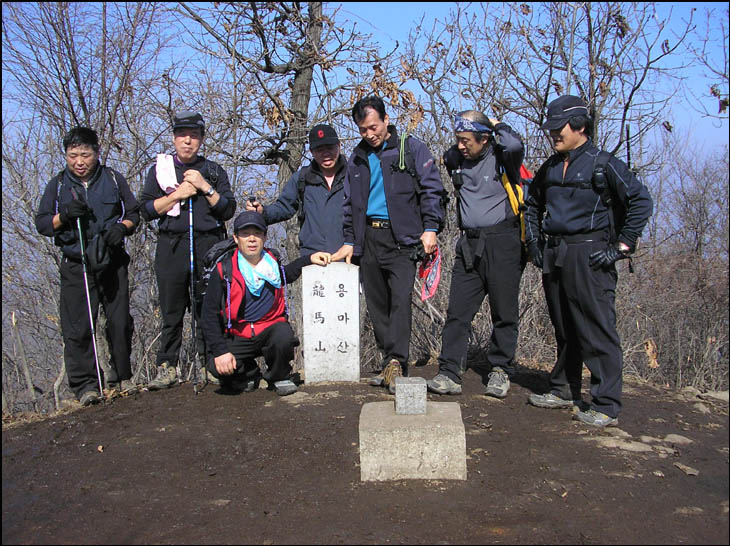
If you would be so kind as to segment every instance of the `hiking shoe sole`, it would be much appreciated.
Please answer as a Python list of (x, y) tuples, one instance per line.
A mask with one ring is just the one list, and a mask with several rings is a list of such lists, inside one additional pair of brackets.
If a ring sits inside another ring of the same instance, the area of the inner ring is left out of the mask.
[(99, 403), (101, 399), (99, 395), (96, 391), (89, 390), (82, 394), (79, 400), (82, 407), (87, 407), (91, 405)]
[(382, 372), (380, 374), (376, 376), (369, 379), (368, 382), (369, 385), (379, 387), (383, 386), (384, 380), (384, 378)]
[(274, 382), (274, 389), (277, 395), (282, 396), (286, 396), (295, 393), (298, 389), (295, 383), (290, 380), (284, 380), (280, 381)]
[(439, 374), (431, 380), (427, 382), (427, 388), (430, 392), (442, 395), (457, 395), (462, 393), (462, 386), (443, 374)]
[(528, 397), (528, 401), (531, 405), (542, 408), (553, 409), (567, 409), (571, 408), (578, 403), (577, 401), (567, 400), (561, 398), (551, 393), (541, 395), (531, 393)]
[(618, 418), (613, 418), (601, 412), (591, 409), (587, 411), (579, 411), (573, 415), (573, 419), (585, 423), (585, 424), (599, 428), (609, 427), (618, 425)]

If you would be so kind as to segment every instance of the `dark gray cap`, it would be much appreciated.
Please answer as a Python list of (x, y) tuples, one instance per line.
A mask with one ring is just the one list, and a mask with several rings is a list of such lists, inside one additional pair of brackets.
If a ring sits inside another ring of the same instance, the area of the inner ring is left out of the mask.
[(547, 119), (542, 126), (542, 130), (560, 130), (572, 117), (579, 116), (589, 116), (588, 110), (583, 100), (578, 97), (570, 95), (564, 95), (552, 101), (548, 106), (547, 115)]
[(180, 128), (199, 128), (202, 136), (205, 129), (205, 124), (203, 118), (199, 113), (191, 111), (182, 111), (175, 114), (173, 118), (173, 131)]
[(263, 215), (255, 211), (243, 211), (234, 219), (234, 233), (249, 226), (254, 226), (265, 232), (267, 231), (267, 225)]

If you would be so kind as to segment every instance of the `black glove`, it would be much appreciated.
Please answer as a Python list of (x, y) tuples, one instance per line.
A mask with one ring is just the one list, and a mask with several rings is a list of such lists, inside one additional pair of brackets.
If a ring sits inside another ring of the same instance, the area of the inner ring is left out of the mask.
[(415, 262), (419, 262), (425, 260), (427, 255), (426, 256), (425, 250), (422, 243), (418, 243), (412, 250), (410, 256), (410, 260)]
[(127, 234), (127, 230), (126, 226), (122, 223), (115, 223), (110, 227), (106, 229), (103, 236), (106, 243), (110, 246), (116, 246), (120, 245), (123, 239)]
[(629, 257), (619, 250), (616, 245), (609, 244), (604, 250), (594, 252), (589, 257), (589, 264), (592, 269), (597, 270), (600, 268), (606, 270), (617, 261)]
[(74, 199), (67, 203), (66, 203), (60, 207), (59, 212), (60, 219), (63, 224), (68, 224), (72, 220), (81, 217), (90, 212), (88, 205), (83, 201), (76, 199)]
[(529, 253), (531, 257), (533, 263), (537, 268), (542, 269), (543, 267), (543, 251), (537, 239), (528, 242), (527, 244)]

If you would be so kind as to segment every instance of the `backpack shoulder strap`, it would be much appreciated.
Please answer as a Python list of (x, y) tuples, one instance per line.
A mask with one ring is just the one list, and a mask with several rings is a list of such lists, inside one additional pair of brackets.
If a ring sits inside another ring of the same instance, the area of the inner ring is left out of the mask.
[(55, 213), (59, 213), (59, 202), (61, 189), (63, 180), (63, 176), (65, 169), (58, 172), (52, 180), (55, 180), (57, 187), (56, 191), (55, 206)]
[(219, 177), (219, 169), (220, 167), (217, 163), (206, 158), (204, 158), (203, 168), (201, 169), (201, 173), (206, 180), (215, 188), (217, 189), (217, 184)]
[(603, 202), (609, 208), (613, 206), (615, 190), (612, 186), (608, 172), (608, 163), (613, 155), (603, 150), (598, 152), (594, 161), (592, 177), (592, 182), (594, 190), (600, 195)]
[(615, 208), (618, 204), (618, 200), (615, 189), (615, 183), (611, 183), (611, 178), (608, 174), (608, 163), (613, 155), (605, 151), (599, 151), (595, 158), (591, 181), (594, 191), (598, 193), (603, 204), (607, 207), (609, 220), (609, 232), (611, 242), (615, 242), (618, 236), (617, 229), (617, 224)]
[(420, 177), (415, 167), (415, 161), (411, 152), (410, 145), (410, 136), (408, 132), (404, 132), (399, 135), (399, 156), (397, 164), (395, 163), (391, 164), (391, 170), (394, 172), (404, 172), (410, 175), (417, 183), (420, 182)]
[(305, 219), (304, 208), (304, 195), (306, 187), (306, 180), (311, 170), (311, 165), (308, 165), (300, 169), (297, 183), (297, 192), (298, 204), (297, 215), (300, 228)]

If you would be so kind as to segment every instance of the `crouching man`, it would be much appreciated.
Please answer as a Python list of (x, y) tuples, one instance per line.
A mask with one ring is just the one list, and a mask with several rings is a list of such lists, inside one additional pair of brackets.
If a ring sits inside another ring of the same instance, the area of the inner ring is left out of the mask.
[[(244, 211), (235, 219), (233, 237), (237, 248), (223, 258), (211, 274), (202, 309), (202, 328), (206, 344), (213, 358), (208, 361), (207, 370), (221, 382), (222, 390), (251, 392), (257, 388), (262, 377), (278, 395), (283, 396), (296, 392), (297, 387), (291, 379), (291, 361), (294, 356), (294, 349), (299, 343), (289, 323), (285, 295), (285, 285), (298, 279), (304, 266), (314, 264), (325, 266), (331, 261), (330, 253), (318, 252), (300, 258), (283, 267), (275, 251), (265, 248), (267, 225), (262, 215), (253, 211)], [(255, 361), (258, 356), (264, 356), (268, 370), (262, 374)]]

